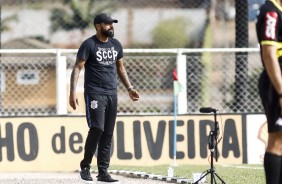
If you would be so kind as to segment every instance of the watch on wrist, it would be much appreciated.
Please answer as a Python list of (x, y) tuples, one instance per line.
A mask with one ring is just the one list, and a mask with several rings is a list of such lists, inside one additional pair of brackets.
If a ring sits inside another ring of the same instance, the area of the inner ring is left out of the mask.
[(127, 89), (128, 92), (133, 89), (135, 88), (133, 86), (129, 86)]

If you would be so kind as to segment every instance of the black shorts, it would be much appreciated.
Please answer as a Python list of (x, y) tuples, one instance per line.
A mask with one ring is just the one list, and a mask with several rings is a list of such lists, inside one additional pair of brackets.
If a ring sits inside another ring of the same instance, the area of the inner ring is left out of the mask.
[(86, 117), (88, 125), (89, 128), (96, 127), (102, 130), (112, 132), (114, 128), (116, 119), (117, 111), (117, 95), (107, 95), (88, 93), (84, 93), (86, 109)]
[(268, 76), (266, 71), (264, 70), (261, 74), (259, 79), (259, 83), (258, 85), (260, 97), (262, 101), (262, 104), (264, 108), (268, 124), (268, 132), (277, 132), (282, 131), (282, 126), (277, 124), (276, 123), (277, 119), (280, 117), (281, 113), (279, 102), (279, 98), (277, 93)]

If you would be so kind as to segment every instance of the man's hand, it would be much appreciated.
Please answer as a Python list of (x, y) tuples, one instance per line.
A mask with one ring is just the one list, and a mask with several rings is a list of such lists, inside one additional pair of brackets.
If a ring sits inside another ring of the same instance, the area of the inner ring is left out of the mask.
[(73, 92), (71, 92), (69, 98), (69, 103), (71, 107), (75, 110), (76, 110), (76, 106), (78, 105), (79, 107), (78, 99), (75, 93)]
[(139, 94), (135, 89), (131, 89), (128, 91), (129, 93), (130, 98), (134, 101), (138, 101), (139, 99)]

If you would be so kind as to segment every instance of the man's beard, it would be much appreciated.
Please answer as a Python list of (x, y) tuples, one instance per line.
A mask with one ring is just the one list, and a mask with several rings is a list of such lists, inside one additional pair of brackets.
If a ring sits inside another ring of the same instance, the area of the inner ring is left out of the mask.
[(108, 37), (113, 38), (114, 36), (114, 30), (112, 29), (110, 30), (104, 30), (103, 29), (102, 34)]

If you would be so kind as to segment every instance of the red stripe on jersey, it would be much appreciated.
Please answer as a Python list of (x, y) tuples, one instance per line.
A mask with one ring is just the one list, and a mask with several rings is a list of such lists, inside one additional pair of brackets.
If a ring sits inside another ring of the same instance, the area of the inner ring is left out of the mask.
[(275, 12), (267, 12), (265, 16), (265, 26), (264, 33), (265, 39), (270, 40), (276, 40), (276, 30), (278, 18), (278, 14)]

